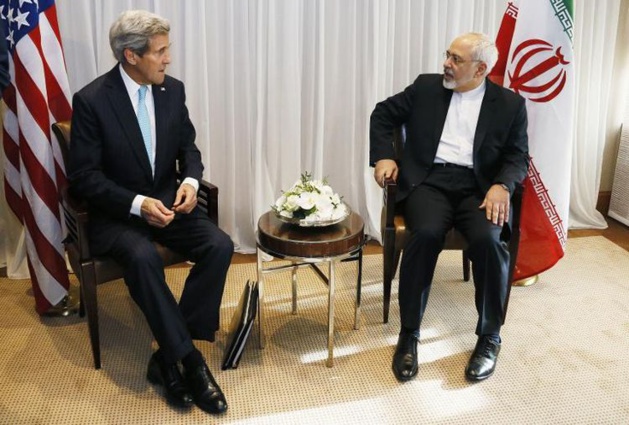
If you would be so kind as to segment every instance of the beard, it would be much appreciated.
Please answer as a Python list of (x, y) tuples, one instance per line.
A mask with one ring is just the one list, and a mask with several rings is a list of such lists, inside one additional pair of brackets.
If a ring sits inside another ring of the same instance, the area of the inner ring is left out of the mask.
[(449, 81), (444, 78), (442, 81), (443, 85), (443, 87), (447, 89), (454, 90), (457, 86), (457, 82), (454, 80), (449, 80)]
[[(453, 76), (449, 71), (444, 69), (444, 71), (442, 83), (444, 88), (452, 90), (456, 88), (457, 87), (457, 83)], [(450, 77), (450, 80), (447, 80), (446, 77)]]
[[(453, 90), (466, 84), (474, 79), (474, 77), (472, 76), (466, 79), (462, 78), (458, 80), (456, 80), (452, 74), (446, 71), (444, 71), (444, 76), (442, 82), (444, 88), (448, 89)], [(446, 75), (451, 78), (449, 80), (446, 79)]]

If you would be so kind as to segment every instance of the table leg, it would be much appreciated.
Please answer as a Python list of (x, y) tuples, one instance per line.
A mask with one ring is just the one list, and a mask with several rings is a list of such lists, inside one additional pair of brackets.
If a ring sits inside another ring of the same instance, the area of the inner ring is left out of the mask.
[(261, 349), (265, 347), (264, 320), (264, 283), (263, 260), (263, 256), (261, 250), (257, 247), (257, 268), (258, 290), (259, 294), (258, 303), (258, 315), (259, 337), (259, 346)]
[(298, 268), (295, 262), (293, 262), (293, 265), (291, 273), (292, 281), (292, 314), (296, 314), (297, 310), (297, 268)]
[(326, 364), (327, 367), (333, 367), (333, 358), (334, 336), (334, 312), (335, 284), (335, 269), (334, 260), (329, 260), (329, 272), (328, 285), (329, 289), (328, 310), (328, 358)]
[(361, 306), (361, 296), (362, 274), (362, 265), (363, 255), (362, 248), (358, 254), (358, 265), (357, 278), (356, 291), (355, 312), (354, 329), (358, 330), (360, 326)]

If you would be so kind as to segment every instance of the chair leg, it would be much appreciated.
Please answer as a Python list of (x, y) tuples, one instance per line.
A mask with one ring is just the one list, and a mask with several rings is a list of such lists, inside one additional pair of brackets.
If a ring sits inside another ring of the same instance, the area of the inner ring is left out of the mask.
[(466, 281), (467, 283), (470, 279), (470, 260), (468, 254), (466, 250), (465, 249), (462, 253), (463, 273), (465, 283)]
[(101, 369), (101, 361), (99, 335), (99, 325), (97, 300), (96, 281), (95, 271), (93, 263), (89, 263), (84, 265), (83, 266), (83, 281), (81, 285), (84, 304), (87, 317), (88, 326), (94, 361), (94, 365), (96, 369)]
[(390, 303), (392, 279), (395, 272), (394, 264), (395, 262), (395, 235), (394, 231), (385, 230), (383, 237), (383, 323), (388, 323)]
[(85, 318), (85, 303), (84, 299), (85, 299), (83, 291), (84, 291), (84, 284), (83, 286), (84, 278), (81, 270), (75, 272), (79, 282), (79, 317), (83, 318), (84, 316)]
[(354, 327), (355, 330), (358, 330), (360, 326), (361, 302), (362, 282), (362, 274), (363, 254), (362, 247), (358, 254), (358, 258), (356, 292), (355, 308)]

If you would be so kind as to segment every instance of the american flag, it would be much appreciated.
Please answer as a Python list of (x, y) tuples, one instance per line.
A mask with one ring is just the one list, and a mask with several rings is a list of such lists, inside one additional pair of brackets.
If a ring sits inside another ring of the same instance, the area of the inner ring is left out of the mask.
[(8, 47), (11, 83), (2, 94), (7, 107), (3, 122), (3, 145), (5, 154), (4, 173), (4, 188), (8, 205), (24, 225), (29, 269), (38, 313), (43, 314), (67, 295), (69, 284), (62, 241), (63, 237), (58, 188), (65, 182), (64, 166), (61, 153), (51, 134), (51, 123), (71, 118), (70, 92), (63, 54), (54, 0), (0, 0), (0, 15), (6, 31), (5, 41)]

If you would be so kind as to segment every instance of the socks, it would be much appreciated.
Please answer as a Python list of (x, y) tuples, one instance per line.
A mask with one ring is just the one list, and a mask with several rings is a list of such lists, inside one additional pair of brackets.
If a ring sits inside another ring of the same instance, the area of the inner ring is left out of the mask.
[(419, 329), (415, 328), (415, 329), (412, 328), (402, 327), (400, 333), (400, 335), (405, 334), (410, 334), (414, 335), (419, 341), (420, 334)]
[(205, 364), (205, 361), (200, 351), (199, 352), (195, 347), (192, 352), (183, 357), (181, 361), (183, 366), (185, 370), (190, 371), (194, 370), (196, 368)]
[(485, 334), (487, 335), (483, 335), (480, 337), (485, 337), (489, 339), (493, 342), (497, 344), (501, 344), (501, 339), (499, 335), (500, 334)]

